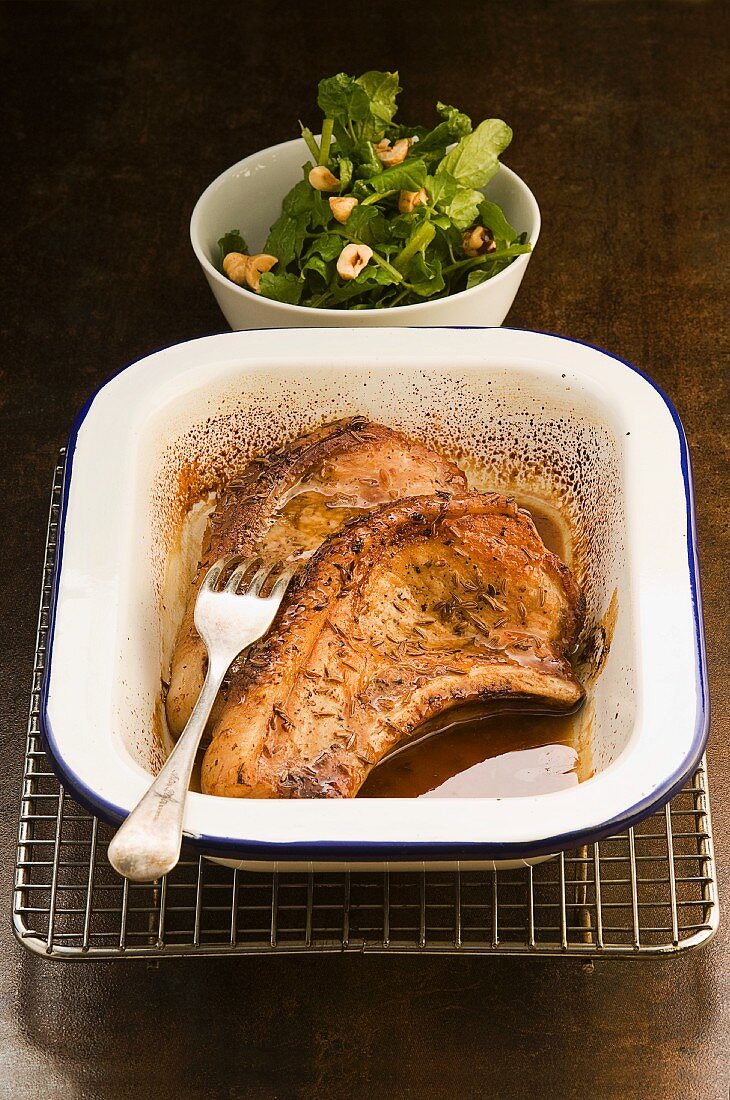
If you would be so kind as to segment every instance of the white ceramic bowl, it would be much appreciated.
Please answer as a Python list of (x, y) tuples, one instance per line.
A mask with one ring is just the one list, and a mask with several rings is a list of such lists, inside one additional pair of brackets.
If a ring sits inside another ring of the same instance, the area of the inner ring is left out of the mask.
[(241, 451), (250, 453), (327, 419), (361, 412), (457, 453), (463, 448), (487, 463), (490, 483), (524, 497), (533, 494), (558, 504), (572, 529), (572, 563), (586, 592), (589, 622), (604, 662), (585, 711), (593, 746), (594, 777), (570, 789), (520, 798), (299, 800), (241, 800), (190, 794), (184, 831), (201, 852), (248, 866), (445, 863), (476, 864), (498, 860), (529, 860), (619, 831), (665, 803), (689, 775), (702, 753), (707, 734), (706, 686), (689, 459), (681, 425), (669, 401), (638, 370), (592, 347), (548, 335), (499, 329), (269, 331), (226, 334), (168, 348), (128, 367), (99, 390), (79, 416), (68, 446), (42, 706), (42, 726), (54, 766), (69, 790), (103, 818), (117, 822), (136, 804), (149, 782), (151, 764), (159, 757), (154, 718), (197, 548), (193, 537), (180, 546), (179, 532), (189, 471), (212, 472), (239, 464)]
[[(500, 325), (512, 304), (529, 262), (530, 253), (519, 256), (497, 276), (474, 288), (449, 297), (408, 306), (368, 310), (316, 309), (271, 301), (234, 284), (218, 271), (218, 240), (228, 229), (239, 229), (252, 250), (262, 251), (270, 227), (280, 214), (283, 196), (302, 178), (302, 166), (311, 158), (303, 139), (295, 139), (255, 153), (223, 172), (202, 194), (193, 211), (190, 228), (192, 246), (220, 308), (233, 329), (324, 326), (351, 327), (474, 325)], [(512, 171), (503, 164), (485, 190), (487, 196), (502, 206), (510, 223), (521, 232), (526, 231), (534, 249), (540, 232), (540, 212), (530, 188)]]

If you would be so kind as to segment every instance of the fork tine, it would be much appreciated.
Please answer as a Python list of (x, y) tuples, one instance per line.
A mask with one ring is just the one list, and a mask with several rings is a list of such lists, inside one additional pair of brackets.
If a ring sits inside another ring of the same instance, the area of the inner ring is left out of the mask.
[(282, 599), (293, 575), (293, 570), (290, 569), (285, 571), (280, 575), (272, 589), (269, 599), (270, 598)]
[(255, 556), (244, 561), (234, 570), (225, 586), (224, 591), (230, 593), (237, 593), (241, 583), (249, 570), (258, 560)]
[(221, 575), (227, 566), (229, 561), (228, 557), (224, 557), (215, 562), (208, 570), (200, 586), (200, 591), (206, 591), (210, 592), (215, 591), (216, 587)]
[(252, 579), (250, 584), (247, 589), (246, 594), (259, 596), (266, 580), (271, 572), (272, 568), (272, 564), (264, 564), (255, 574)]

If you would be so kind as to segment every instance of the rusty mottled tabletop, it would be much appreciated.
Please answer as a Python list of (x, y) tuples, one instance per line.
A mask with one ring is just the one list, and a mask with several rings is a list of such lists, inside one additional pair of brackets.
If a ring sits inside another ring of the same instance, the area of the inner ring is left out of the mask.
[(257, 148), (294, 136), (321, 76), (343, 69), (401, 68), (404, 115), (421, 119), (438, 97), (476, 116), (502, 116), (516, 131), (507, 162), (530, 182), (542, 207), (544, 233), (508, 323), (565, 334), (597, 344), (639, 365), (666, 389), (683, 417), (694, 459), (713, 711), (709, 760), (722, 901), (728, 891), (730, 812), (727, 521), (728, 510), (727, 235), (727, 5), (709, 2), (491, 2), (342, 5), (99, 1), (0, 5), (3, 264), (0, 377), (0, 465), (3, 487), (0, 607), (2, 666), (0, 830), (0, 1096), (75, 1097), (469, 1097), (724, 1098), (730, 1081), (730, 939), (727, 919), (708, 948), (670, 961), (598, 962), (591, 973), (572, 960), (346, 956), (170, 961), (155, 969), (129, 963), (68, 965), (31, 958), (12, 939), (9, 922), (12, 855), (50, 472), (75, 412), (89, 392), (123, 364), (162, 346), (225, 329), (188, 246), (187, 225), (194, 199), (220, 170)]

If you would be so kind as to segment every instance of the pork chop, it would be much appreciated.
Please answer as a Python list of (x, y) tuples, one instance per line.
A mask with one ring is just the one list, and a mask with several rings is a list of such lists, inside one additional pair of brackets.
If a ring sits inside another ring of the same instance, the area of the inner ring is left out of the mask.
[[(443, 490), (454, 494), (466, 491), (466, 476), (450, 461), (401, 433), (358, 417), (328, 424), (280, 449), (250, 461), (240, 477), (228, 484), (207, 524), (200, 566), (192, 585), (172, 660), (170, 683), (166, 699), (167, 723), (174, 737), (181, 734), (201, 690), (207, 665), (206, 650), (194, 627), (193, 614), (199, 586), (209, 566), (223, 555), (256, 553), (265, 561), (305, 562), (328, 535), (340, 528), (344, 522), (384, 502)], [(213, 715), (213, 722), (222, 702), (220, 696)]]
[(503, 699), (557, 711), (571, 710), (584, 696), (567, 659), (582, 626), (585, 602), (568, 568), (546, 549), (528, 513), (497, 494), (466, 493), (453, 498), (446, 492), (384, 505), (349, 522), (321, 545), (291, 585), (268, 636), (255, 645), (234, 675), (203, 763), (202, 781), (204, 793), (242, 797), (354, 797), (374, 765), (417, 728), (453, 706)]

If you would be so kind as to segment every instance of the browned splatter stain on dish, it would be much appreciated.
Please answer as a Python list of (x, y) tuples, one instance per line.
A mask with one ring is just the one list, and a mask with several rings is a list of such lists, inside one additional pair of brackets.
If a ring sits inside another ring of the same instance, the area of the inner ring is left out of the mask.
[(581, 682), (587, 687), (596, 682), (609, 656), (619, 612), (618, 593), (614, 588), (608, 607), (601, 618), (588, 633), (581, 647), (576, 659), (576, 669)]
[(157, 700), (152, 716), (152, 725), (153, 741), (150, 751), (150, 758), (148, 764), (150, 771), (155, 775), (159, 772), (165, 761), (166, 755), (164, 747), (168, 739), (166, 721), (164, 713), (165, 686), (163, 681), (163, 690)]

